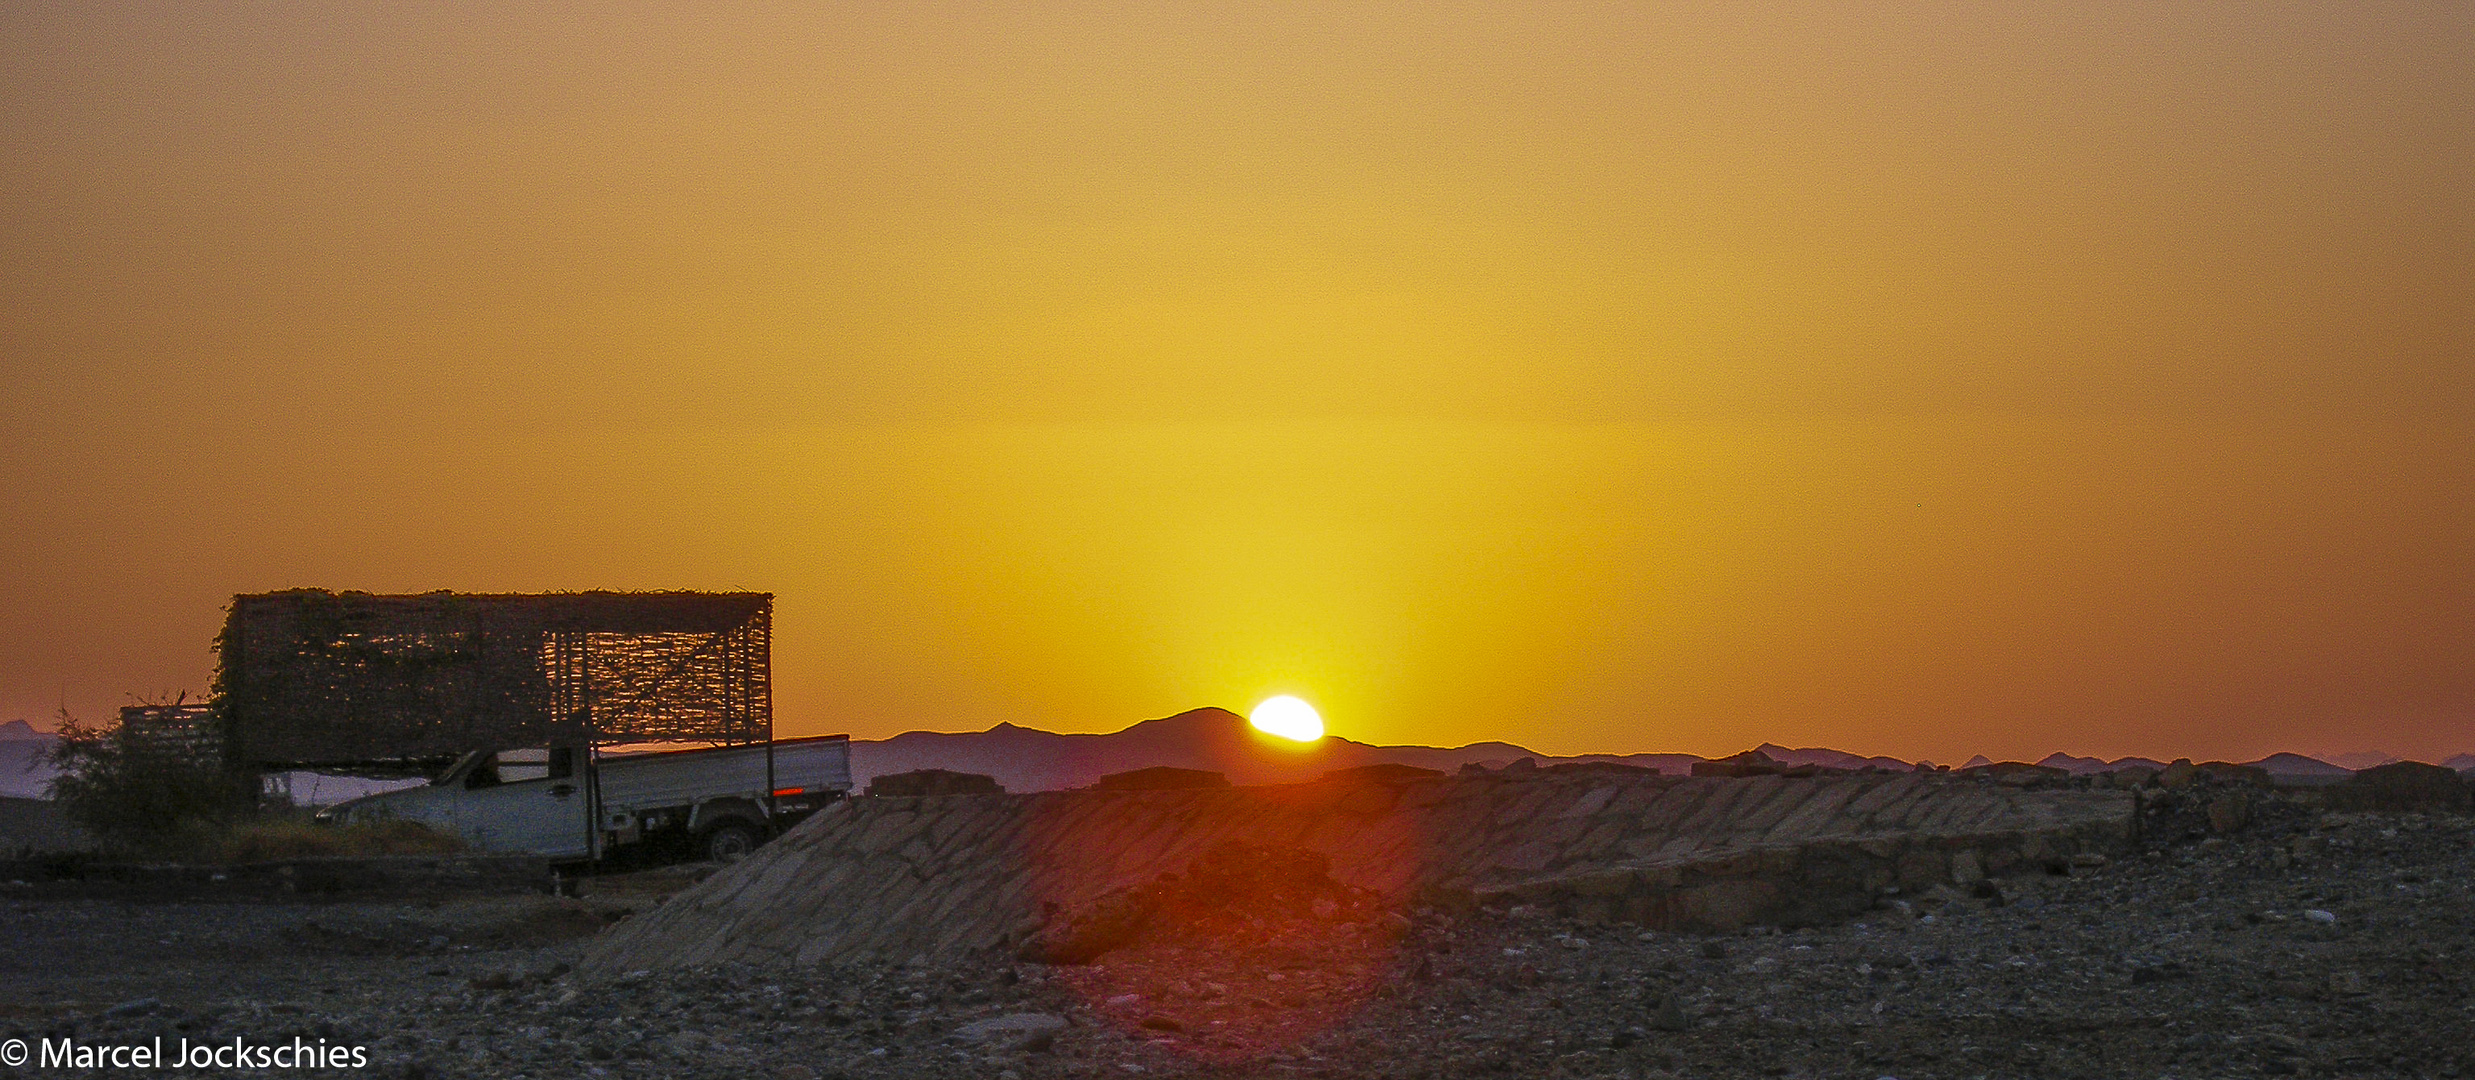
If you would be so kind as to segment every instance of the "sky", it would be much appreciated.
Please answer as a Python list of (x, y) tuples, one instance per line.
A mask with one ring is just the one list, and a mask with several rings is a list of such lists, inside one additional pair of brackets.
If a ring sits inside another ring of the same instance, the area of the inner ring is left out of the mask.
[(2458, 3), (1362, 4), (70, 3), (0, 8), (0, 719), (84, 715), (208, 685), (211, 639), (232, 594), (292, 587), (374, 590), (756, 589), (776, 593), (775, 707), (784, 733), (974, 730), (1002, 721), (1075, 732), (1292, 692), (1318, 705), (1334, 735), (1389, 744), (1509, 739), (1545, 752), (1735, 752), (1764, 740), (1939, 760), (2072, 754), (2217, 757), (2375, 749), (2430, 760), (2475, 748), (2475, 12)]

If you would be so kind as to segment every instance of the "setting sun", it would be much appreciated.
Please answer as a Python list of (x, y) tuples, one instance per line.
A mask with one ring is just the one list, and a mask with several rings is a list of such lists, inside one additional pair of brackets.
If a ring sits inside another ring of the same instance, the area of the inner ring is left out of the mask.
[(1263, 732), (1295, 741), (1310, 742), (1322, 737), (1324, 728), (1320, 717), (1311, 705), (1294, 696), (1282, 695), (1264, 700), (1254, 708), (1249, 718), (1252, 726)]

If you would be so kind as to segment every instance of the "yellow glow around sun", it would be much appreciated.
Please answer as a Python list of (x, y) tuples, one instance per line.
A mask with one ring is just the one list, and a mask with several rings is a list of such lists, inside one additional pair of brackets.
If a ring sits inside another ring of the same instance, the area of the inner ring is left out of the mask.
[(1249, 717), (1253, 727), (1266, 733), (1301, 742), (1313, 741), (1322, 737), (1324, 730), (1320, 717), (1311, 705), (1295, 696), (1282, 695), (1267, 699), (1256, 706)]

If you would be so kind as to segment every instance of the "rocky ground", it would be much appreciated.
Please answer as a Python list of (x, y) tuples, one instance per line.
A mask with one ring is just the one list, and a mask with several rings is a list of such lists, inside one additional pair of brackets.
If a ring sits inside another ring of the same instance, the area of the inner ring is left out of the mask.
[(2452, 815), (2326, 813), (2268, 800), (2223, 836), (2192, 815), (2154, 817), (2148, 842), (2105, 865), (1892, 897), (1871, 917), (1836, 927), (1704, 937), (1562, 923), (1530, 911), (1399, 912), (1326, 902), (1298, 915), (1126, 946), (1074, 967), (994, 960), (968, 967), (636, 973), (593, 985), (565, 973), (591, 932), (686, 880), (676, 874), (605, 880), (581, 898), (507, 897), (393, 903), (135, 902), (11, 887), (0, 905), (0, 1038), (73, 1038), (83, 1043), (323, 1040), (368, 1047), (367, 1076), (1039, 1077), (1157, 1075), (1227, 1077), (1699, 1076), (1994, 1077), (2462, 1076), (2475, 1065), (2475, 819)]

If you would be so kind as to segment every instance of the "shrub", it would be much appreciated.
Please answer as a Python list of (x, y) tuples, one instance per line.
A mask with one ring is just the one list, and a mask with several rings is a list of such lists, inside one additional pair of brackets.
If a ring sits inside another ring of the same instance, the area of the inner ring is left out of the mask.
[(217, 832), (251, 816), (257, 807), (254, 779), (225, 772), (219, 761), (127, 731), (119, 724), (88, 726), (63, 712), (51, 760), (62, 770), (51, 783), (50, 794), (68, 816), (91, 832), (108, 849), (122, 854), (155, 857), (196, 856)]

